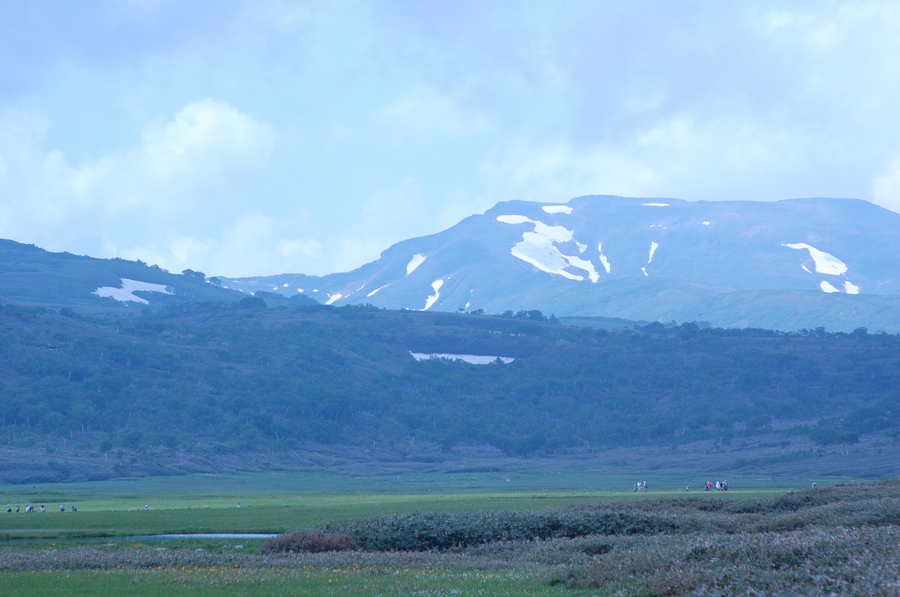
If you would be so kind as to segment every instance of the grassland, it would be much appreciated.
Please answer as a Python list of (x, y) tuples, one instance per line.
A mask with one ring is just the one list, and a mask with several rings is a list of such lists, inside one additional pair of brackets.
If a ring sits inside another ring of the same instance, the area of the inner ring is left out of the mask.
[[(900, 481), (854, 484), (820, 481), (814, 491), (807, 480), (730, 479), (729, 492), (700, 492), (701, 480), (672, 476), (647, 477), (651, 492), (634, 494), (631, 478), (585, 474), (478, 473), (356, 477), (308, 473), (267, 473), (131, 479), (88, 483), (0, 487), (0, 506), (47, 505), (48, 512), (0, 514), (0, 594), (31, 595), (207, 595), (572, 595), (793, 594), (897, 595), (900, 590)], [(351, 551), (294, 554), (258, 539), (199, 539), (160, 541), (145, 536), (164, 533), (276, 533), (315, 528), (350, 534), (355, 544)], [(436, 541), (430, 549), (390, 547), (386, 528), (398, 529), (398, 538), (444, 532), (462, 538), (452, 545)], [(530, 529), (523, 539), (511, 533), (517, 525)], [(59, 504), (79, 509), (60, 514)]]

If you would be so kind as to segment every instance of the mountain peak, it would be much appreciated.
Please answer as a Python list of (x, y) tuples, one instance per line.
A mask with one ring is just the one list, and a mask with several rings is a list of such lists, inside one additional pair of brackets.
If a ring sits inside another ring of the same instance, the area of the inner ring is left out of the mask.
[[(690, 201), (668, 198), (635, 198), (612, 196), (580, 196), (564, 202), (505, 201), (440, 233), (399, 243), (384, 251), (380, 259), (350, 272), (321, 277), (299, 276), (286, 286), (288, 294), (315, 283), (329, 305), (369, 303), (382, 307), (424, 310), (501, 312), (536, 309), (558, 315), (600, 316), (669, 321), (705, 320), (720, 326), (749, 321), (756, 326), (793, 329), (808, 327), (894, 329), (896, 316), (878, 320), (900, 297), (900, 215), (866, 202), (852, 199), (801, 198), (769, 202), (737, 201)], [(259, 290), (270, 278), (230, 279), (227, 284), (245, 291)], [(768, 296), (791, 296), (795, 304), (772, 305), (772, 299), (761, 300), (759, 291)], [(831, 295), (853, 296), (854, 304), (838, 301)]]

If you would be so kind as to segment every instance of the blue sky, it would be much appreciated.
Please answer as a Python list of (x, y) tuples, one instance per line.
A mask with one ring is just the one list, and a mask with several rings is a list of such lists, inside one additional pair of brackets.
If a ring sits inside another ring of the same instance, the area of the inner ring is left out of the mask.
[(343, 272), (373, 260), (393, 242), (437, 232), (504, 199), (562, 202), (583, 194), (608, 194), (700, 200), (769, 200), (816, 196), (861, 198), (900, 212), (900, 2), (543, 1), (145, 0), (5, 0), (0, 6), (0, 236), (55, 251), (142, 260), (176, 272), (189, 268), (223, 276)]

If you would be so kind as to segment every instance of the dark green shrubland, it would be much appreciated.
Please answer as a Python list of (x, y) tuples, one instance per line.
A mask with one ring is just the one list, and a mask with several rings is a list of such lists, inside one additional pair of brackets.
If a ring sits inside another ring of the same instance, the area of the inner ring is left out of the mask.
[[(545, 582), (583, 590), (600, 590), (603, 595), (642, 596), (708, 595), (900, 595), (900, 479), (864, 485), (839, 485), (825, 489), (809, 489), (770, 499), (739, 499), (710, 493), (680, 498), (630, 500), (598, 506), (584, 506), (537, 511), (426, 513), (377, 517), (346, 522), (286, 535), (296, 537), (304, 534), (345, 536), (359, 553), (392, 553), (398, 554), (449, 553), (467, 559), (489, 558), (499, 567), (543, 566)], [(268, 554), (305, 551), (294, 538), (270, 540), (262, 550)]]

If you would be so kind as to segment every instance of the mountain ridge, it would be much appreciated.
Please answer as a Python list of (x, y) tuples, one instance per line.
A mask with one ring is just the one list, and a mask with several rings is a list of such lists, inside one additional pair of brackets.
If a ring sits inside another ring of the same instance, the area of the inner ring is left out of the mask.
[[(436, 234), (401, 241), (383, 251), (378, 259), (349, 272), (317, 276), (295, 274), (222, 280), (226, 286), (248, 292), (263, 290), (289, 296), (302, 293), (326, 304), (366, 304), (395, 309), (499, 312), (537, 309), (560, 316), (595, 316), (664, 321), (707, 321), (726, 328), (742, 324), (784, 330), (819, 327), (847, 331), (860, 327), (900, 332), (900, 317), (893, 315), (900, 303), (900, 215), (859, 199), (800, 198), (769, 202), (731, 201), (687, 201), (676, 199), (581, 196), (564, 203), (510, 201), (498, 203), (483, 214), (471, 216)], [(837, 294), (859, 296), (855, 303), (827, 298)]]

